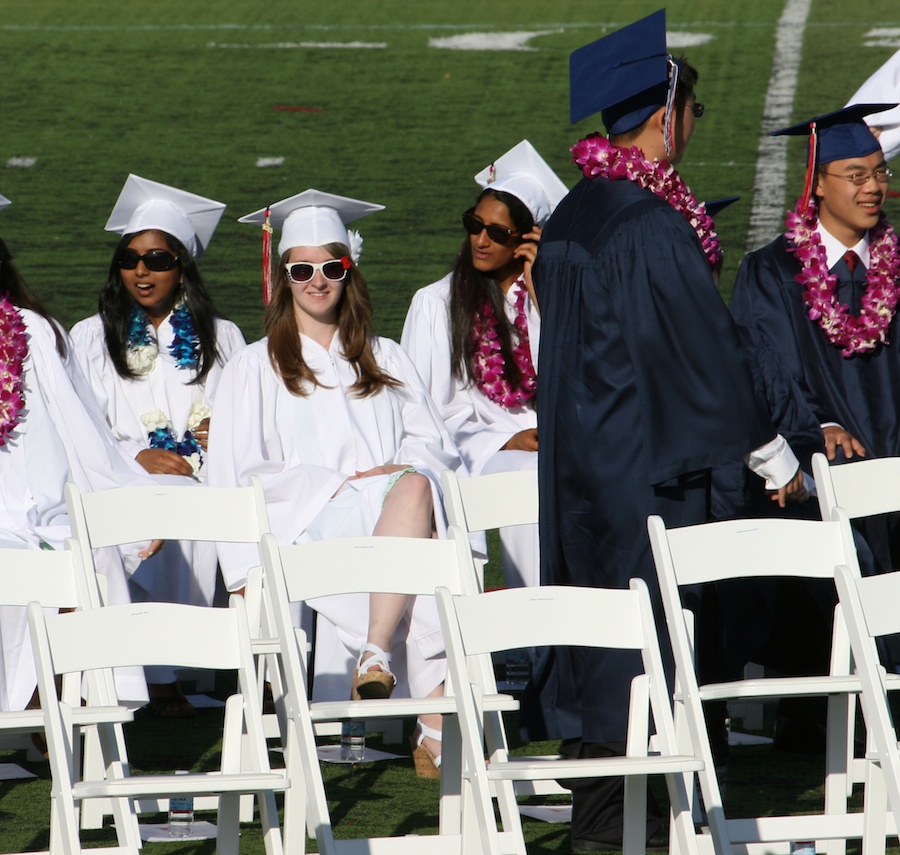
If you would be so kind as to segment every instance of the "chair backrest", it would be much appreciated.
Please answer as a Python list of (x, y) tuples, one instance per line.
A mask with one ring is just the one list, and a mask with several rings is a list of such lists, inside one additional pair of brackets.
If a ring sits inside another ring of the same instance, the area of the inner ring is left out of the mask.
[(789, 576), (812, 578), (833, 578), (835, 565), (842, 564), (858, 567), (855, 547), (847, 515), (842, 509), (836, 509), (829, 521), (778, 519), (747, 519), (718, 522), (668, 529), (659, 516), (648, 517), (648, 530), (661, 588), (741, 578)]
[(71, 482), (66, 485), (66, 498), (73, 534), (78, 540), (93, 549), (155, 539), (250, 543), (258, 542), (262, 533), (270, 529), (262, 486), (258, 478), (254, 477), (249, 487), (223, 488), (157, 485), (119, 488), (97, 492), (83, 493)]
[(881, 666), (876, 641), (883, 637), (900, 633), (900, 610), (896, 607), (900, 599), (900, 572), (893, 572), (866, 577), (862, 577), (846, 566), (838, 566), (835, 571), (837, 589), (843, 615), (847, 628), (856, 669), (862, 685), (862, 704), (870, 741), (874, 746), (884, 775), (891, 808), (895, 815), (900, 815), (900, 755), (887, 693), (885, 669)]
[(831, 467), (825, 454), (816, 453), (811, 460), (822, 519), (830, 519), (834, 508), (839, 506), (845, 509), (851, 519), (865, 517), (900, 510), (900, 457), (864, 459)]
[(34, 599), (49, 608), (83, 608), (96, 604), (96, 585), (93, 575), (85, 572), (79, 547), (68, 537), (63, 550), (0, 549), (0, 565), (3, 569), (3, 582), (0, 588), (0, 604), (11, 606), (25, 606)]
[(452, 470), (444, 470), (441, 476), (445, 507), (449, 523), (469, 532), (481, 531), (516, 525), (538, 524), (538, 487), (536, 470), (512, 471), (474, 477), (460, 478)]

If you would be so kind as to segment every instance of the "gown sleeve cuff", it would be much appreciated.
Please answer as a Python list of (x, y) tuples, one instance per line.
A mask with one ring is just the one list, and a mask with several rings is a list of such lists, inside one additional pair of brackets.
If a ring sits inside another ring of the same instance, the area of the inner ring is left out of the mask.
[(766, 480), (766, 490), (777, 490), (789, 483), (796, 473), (799, 467), (799, 462), (784, 437), (779, 434), (769, 442), (753, 451), (744, 457), (744, 461), (753, 472)]

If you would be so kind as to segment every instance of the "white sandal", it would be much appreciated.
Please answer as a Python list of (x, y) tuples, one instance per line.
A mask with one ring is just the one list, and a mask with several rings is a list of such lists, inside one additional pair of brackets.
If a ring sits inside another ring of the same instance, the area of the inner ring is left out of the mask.
[(442, 738), (442, 732), (422, 723), (421, 720), (417, 720), (416, 728), (410, 739), (416, 773), (418, 777), (433, 779), (440, 778), (441, 755), (435, 757), (424, 744), (425, 737), (440, 742)]
[[(397, 681), (389, 669), (390, 661), (390, 655), (376, 645), (366, 643), (363, 647), (355, 670), (351, 696), (351, 700), (366, 699), (384, 699), (389, 698)], [(363, 655), (370, 652), (375, 654), (361, 663)]]

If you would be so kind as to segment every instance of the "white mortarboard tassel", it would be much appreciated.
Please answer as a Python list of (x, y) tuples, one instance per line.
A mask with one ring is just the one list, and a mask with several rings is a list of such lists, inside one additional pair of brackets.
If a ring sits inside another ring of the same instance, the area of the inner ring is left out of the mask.
[[(322, 246), (329, 243), (340, 243), (349, 246), (354, 263), (358, 263), (362, 248), (362, 239), (356, 231), (348, 231), (347, 224), (373, 212), (383, 210), (385, 206), (310, 189), (273, 204), (268, 208), (271, 227), (281, 230), (281, 238), (278, 245), (278, 254), (282, 255), (290, 249), (299, 246)], [(266, 209), (264, 208), (238, 219), (241, 223), (261, 224), (265, 222)]]
[(127, 179), (108, 221), (104, 229), (123, 235), (154, 229), (170, 234), (182, 242), (194, 258), (200, 258), (209, 243), (225, 208), (225, 204), (135, 175), (130, 174)]
[(568, 189), (527, 140), (523, 140), (473, 177), (480, 187), (510, 193), (524, 203), (531, 213), (536, 225), (543, 226), (557, 205), (567, 193)]

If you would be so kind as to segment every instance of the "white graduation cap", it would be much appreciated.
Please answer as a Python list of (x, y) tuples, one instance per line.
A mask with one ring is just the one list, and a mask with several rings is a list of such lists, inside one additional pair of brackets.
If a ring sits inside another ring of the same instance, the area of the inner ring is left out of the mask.
[(476, 175), (474, 180), (483, 188), (504, 191), (515, 196), (526, 205), (533, 217), (536, 225), (543, 226), (557, 205), (567, 193), (568, 189), (527, 140), (523, 140)]
[[(342, 243), (350, 248), (354, 262), (358, 262), (362, 241), (357, 233), (348, 231), (347, 224), (373, 212), (383, 210), (385, 206), (311, 189), (275, 203), (268, 208), (270, 226), (282, 230), (278, 251), (280, 255), (297, 246), (321, 246), (331, 243)], [(238, 219), (241, 223), (265, 224), (267, 208), (263, 208)]]
[(225, 208), (225, 204), (135, 175), (130, 173), (104, 229), (124, 235), (154, 229), (170, 234), (182, 242), (194, 258), (199, 258), (208, 246)]
[(0, 194), (0, 211), (12, 204), (10, 200), (4, 196)]

